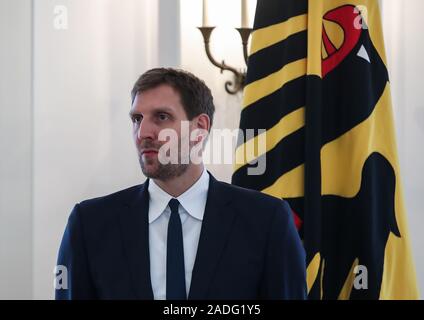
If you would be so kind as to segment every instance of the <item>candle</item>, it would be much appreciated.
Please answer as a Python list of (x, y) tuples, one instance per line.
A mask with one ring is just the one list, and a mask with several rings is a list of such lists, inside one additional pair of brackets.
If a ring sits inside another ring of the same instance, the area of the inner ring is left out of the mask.
[(203, 0), (203, 15), (202, 26), (204, 27), (209, 25), (208, 12), (208, 0)]
[(249, 28), (248, 15), (248, 0), (240, 0), (242, 1), (241, 6), (241, 27), (244, 28)]

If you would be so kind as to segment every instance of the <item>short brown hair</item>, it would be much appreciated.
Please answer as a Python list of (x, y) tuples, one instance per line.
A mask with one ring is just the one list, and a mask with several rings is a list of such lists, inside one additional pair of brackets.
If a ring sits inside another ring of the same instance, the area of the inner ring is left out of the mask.
[(182, 104), (189, 120), (203, 113), (207, 114), (210, 119), (210, 126), (212, 126), (215, 109), (212, 95), (210, 90), (203, 81), (187, 71), (171, 68), (154, 68), (141, 75), (134, 85), (131, 93), (132, 103), (133, 103), (137, 94), (144, 91), (151, 89), (163, 84), (166, 84), (170, 86), (180, 94)]

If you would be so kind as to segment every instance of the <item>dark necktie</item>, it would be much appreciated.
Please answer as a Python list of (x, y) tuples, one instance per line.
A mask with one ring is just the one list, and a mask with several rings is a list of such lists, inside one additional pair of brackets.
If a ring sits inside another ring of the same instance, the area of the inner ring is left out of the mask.
[(169, 205), (171, 212), (168, 226), (167, 243), (167, 259), (166, 282), (166, 296), (167, 300), (186, 300), (185, 270), (182, 226), (180, 216), (178, 212), (179, 202), (178, 200), (174, 198), (170, 200)]

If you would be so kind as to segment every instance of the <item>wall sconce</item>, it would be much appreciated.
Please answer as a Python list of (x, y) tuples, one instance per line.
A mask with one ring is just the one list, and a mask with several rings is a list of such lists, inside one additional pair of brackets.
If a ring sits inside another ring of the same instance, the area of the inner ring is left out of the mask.
[[(233, 81), (225, 81), (225, 89), (228, 94), (236, 94), (244, 88), (246, 76), (246, 71), (238, 70), (235, 68), (226, 64), (224, 60), (220, 63), (212, 56), (210, 48), (210, 38), (212, 33), (215, 28), (214, 26), (208, 26), (208, 21), (207, 0), (203, 0), (203, 26), (197, 28), (201, 31), (204, 41), (205, 51), (208, 58), (212, 64), (220, 69), (222, 74), (225, 71), (229, 71), (233, 73)], [(247, 67), (248, 59), (248, 43), (252, 29), (248, 27), (247, 0), (242, 0), (241, 28), (236, 28), (241, 36), (244, 59)]]

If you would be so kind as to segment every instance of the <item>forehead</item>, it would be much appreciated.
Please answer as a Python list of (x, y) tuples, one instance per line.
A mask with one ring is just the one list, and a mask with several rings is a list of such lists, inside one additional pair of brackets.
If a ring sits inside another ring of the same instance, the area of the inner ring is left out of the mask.
[(165, 108), (170, 109), (176, 112), (180, 112), (184, 111), (183, 107), (181, 103), (180, 95), (173, 87), (163, 84), (158, 86), (144, 91), (137, 94), (134, 100), (132, 107), (132, 111), (137, 112), (146, 112), (153, 111), (158, 108)]

